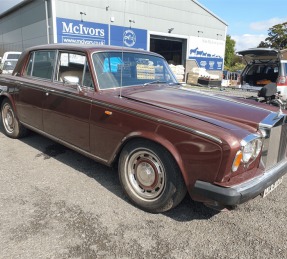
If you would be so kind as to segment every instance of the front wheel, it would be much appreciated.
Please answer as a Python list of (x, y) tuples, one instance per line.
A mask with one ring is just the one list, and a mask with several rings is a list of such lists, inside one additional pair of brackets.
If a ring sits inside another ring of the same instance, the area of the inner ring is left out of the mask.
[(138, 140), (128, 143), (122, 150), (119, 161), (119, 175), (120, 181), (125, 192), (129, 199), (136, 205), (142, 209), (149, 212), (156, 213), (163, 212), (175, 207), (182, 201), (186, 193), (186, 187), (180, 171), (174, 159), (166, 149), (155, 143), (145, 140)]
[(1, 114), (2, 122), (4, 129), (5, 134), (9, 137), (14, 138), (18, 138), (22, 137), (27, 134), (27, 129), (22, 125), (21, 124), (15, 115), (15, 113), (11, 104), (8, 100), (4, 100), (1, 106)]

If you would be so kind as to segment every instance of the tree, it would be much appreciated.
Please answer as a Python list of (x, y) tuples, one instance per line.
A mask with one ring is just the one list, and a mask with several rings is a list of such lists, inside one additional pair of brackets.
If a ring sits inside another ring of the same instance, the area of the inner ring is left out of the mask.
[(234, 58), (235, 48), (235, 41), (230, 37), (232, 36), (228, 35), (227, 34), (226, 39), (225, 54), (224, 63), (226, 67), (228, 67), (232, 66)]
[(270, 44), (264, 41), (261, 41), (259, 45), (258, 44), (258, 48), (267, 48), (271, 47)]
[(268, 37), (264, 40), (266, 41), (261, 41), (258, 47), (270, 47), (278, 49), (282, 49), (287, 48), (287, 22), (284, 23), (275, 25), (268, 30)]

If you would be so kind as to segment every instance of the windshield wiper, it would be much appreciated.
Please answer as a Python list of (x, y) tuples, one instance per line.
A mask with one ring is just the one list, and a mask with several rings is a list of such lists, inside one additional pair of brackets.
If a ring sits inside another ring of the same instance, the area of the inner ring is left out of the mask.
[(149, 82), (142, 84), (145, 86), (152, 84), (162, 84), (167, 83), (167, 81), (163, 81), (158, 80)]
[(174, 83), (169, 83), (169, 85), (183, 85), (177, 82), (172, 82)]

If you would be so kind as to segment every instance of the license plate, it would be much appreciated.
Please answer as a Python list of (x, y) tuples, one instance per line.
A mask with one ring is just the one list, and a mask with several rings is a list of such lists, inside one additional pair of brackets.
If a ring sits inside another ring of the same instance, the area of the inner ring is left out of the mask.
[(269, 194), (282, 183), (283, 177), (280, 178), (274, 183), (265, 189), (263, 193), (261, 194), (263, 198), (267, 196)]

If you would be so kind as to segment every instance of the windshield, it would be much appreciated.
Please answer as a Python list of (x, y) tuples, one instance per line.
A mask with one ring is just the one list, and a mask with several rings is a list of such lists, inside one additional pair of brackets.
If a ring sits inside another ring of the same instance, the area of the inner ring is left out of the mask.
[(15, 68), (17, 61), (5, 61), (3, 65), (3, 70), (13, 70)]
[(177, 82), (168, 65), (166, 61), (162, 58), (155, 56), (146, 54), (118, 52), (106, 52), (102, 53), (93, 53), (93, 60), (95, 68), (100, 89), (107, 89), (119, 87), (124, 87), (134, 85), (146, 85), (150, 83), (177, 83)]

